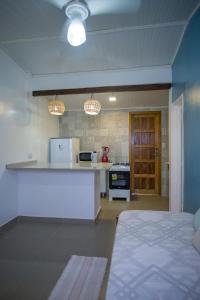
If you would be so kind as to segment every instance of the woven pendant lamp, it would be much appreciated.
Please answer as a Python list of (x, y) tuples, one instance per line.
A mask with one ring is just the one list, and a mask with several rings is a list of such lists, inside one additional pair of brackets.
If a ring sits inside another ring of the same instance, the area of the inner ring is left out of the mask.
[(57, 98), (57, 97), (53, 100), (49, 101), (48, 104), (48, 110), (50, 114), (55, 115), (63, 115), (65, 111), (65, 106), (63, 101), (55, 99)]
[(96, 115), (100, 112), (101, 108), (101, 106), (100, 102), (94, 99), (93, 100), (93, 95), (91, 95), (91, 99), (85, 101), (84, 106), (84, 110), (86, 114), (92, 115)]

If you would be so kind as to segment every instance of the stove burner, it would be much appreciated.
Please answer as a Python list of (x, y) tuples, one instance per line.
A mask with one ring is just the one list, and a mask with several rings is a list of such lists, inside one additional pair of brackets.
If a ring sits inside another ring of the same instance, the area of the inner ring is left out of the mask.
[(112, 164), (112, 165), (110, 169), (110, 171), (130, 171), (130, 164), (128, 163), (116, 163)]

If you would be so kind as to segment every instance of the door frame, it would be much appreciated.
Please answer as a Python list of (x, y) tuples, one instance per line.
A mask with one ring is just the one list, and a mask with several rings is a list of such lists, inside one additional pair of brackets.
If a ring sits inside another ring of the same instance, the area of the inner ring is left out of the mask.
[[(162, 154), (161, 139), (162, 121), (162, 114), (161, 110), (144, 110), (139, 111), (130, 111), (129, 114), (128, 122), (129, 124), (129, 157), (130, 167), (131, 165), (131, 141), (132, 137), (131, 132), (131, 116), (134, 114), (147, 114), (145, 115), (152, 114), (159, 114), (160, 130), (159, 142), (160, 148), (160, 162), (158, 174), (159, 178), (158, 179), (158, 183), (159, 187), (158, 190), (158, 194), (150, 194), (152, 193), (146, 194), (137, 194), (140, 195), (146, 195), (144, 196), (153, 195), (161, 195), (161, 188), (162, 170), (161, 166), (162, 160)], [(130, 182), (132, 182), (132, 172), (130, 172)], [(131, 193), (133, 195), (135, 195), (134, 189)]]
[(169, 207), (170, 211), (177, 212), (183, 211), (184, 189), (184, 97), (182, 93), (173, 103), (172, 101), (172, 89), (170, 90), (169, 105)]

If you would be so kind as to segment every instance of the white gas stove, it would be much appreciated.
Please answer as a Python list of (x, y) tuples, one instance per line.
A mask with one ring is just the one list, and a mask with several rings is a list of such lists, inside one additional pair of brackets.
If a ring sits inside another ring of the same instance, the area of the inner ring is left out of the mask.
[(127, 163), (115, 163), (117, 164), (113, 164), (109, 171), (109, 201), (111, 201), (116, 198), (123, 198), (127, 200), (128, 201), (130, 201), (130, 165)]

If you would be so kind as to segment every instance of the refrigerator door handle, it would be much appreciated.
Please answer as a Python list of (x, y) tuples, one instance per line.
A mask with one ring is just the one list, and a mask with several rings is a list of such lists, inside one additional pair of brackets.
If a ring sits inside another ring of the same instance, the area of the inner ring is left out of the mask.
[(62, 144), (59, 144), (59, 151), (63, 151), (63, 147), (64, 148)]

